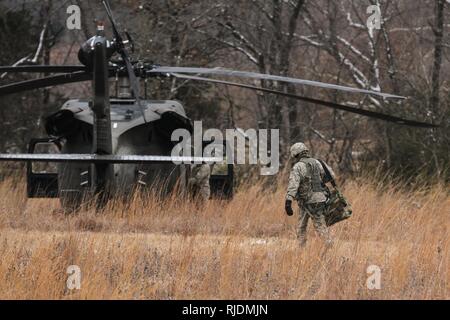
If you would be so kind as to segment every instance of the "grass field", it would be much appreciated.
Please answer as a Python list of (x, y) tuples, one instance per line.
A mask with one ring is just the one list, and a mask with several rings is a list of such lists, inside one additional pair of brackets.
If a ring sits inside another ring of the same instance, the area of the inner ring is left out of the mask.
[[(450, 299), (450, 198), (447, 185), (437, 185), (431, 189), (411, 191), (392, 185), (365, 184), (354, 181), (345, 184), (344, 193), (353, 205), (354, 217), (331, 228), (331, 232), (337, 243), (327, 250), (309, 225), (309, 242), (305, 248), (298, 247), (296, 240), (297, 217), (287, 217), (284, 213), (283, 184), (268, 192), (261, 183), (240, 188), (232, 202), (211, 201), (200, 210), (193, 204), (174, 197), (162, 201), (151, 195), (144, 198), (139, 196), (128, 206), (118, 203), (110, 203), (102, 214), (88, 208), (78, 214), (64, 215), (57, 200), (25, 200), (23, 183), (15, 183), (13, 179), (5, 179), (0, 185), (0, 299), (7, 299)], [(72, 265), (80, 266), (81, 273), (81, 289), (69, 290), (66, 285), (68, 277), (67, 268)], [(380, 267), (380, 289), (369, 290), (366, 283), (371, 274), (366, 271), (372, 265)]]

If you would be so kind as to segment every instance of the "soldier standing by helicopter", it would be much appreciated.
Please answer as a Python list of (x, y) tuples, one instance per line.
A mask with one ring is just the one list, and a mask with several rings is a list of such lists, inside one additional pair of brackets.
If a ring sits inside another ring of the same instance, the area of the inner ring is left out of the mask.
[[(190, 165), (190, 173), (187, 185), (188, 191), (191, 197), (194, 201), (198, 201), (201, 204), (210, 199), (211, 193), (210, 184), (210, 180), (212, 172), (213, 165), (206, 163), (199, 163)], [(208, 143), (204, 142), (202, 146), (202, 153)], [(191, 152), (195, 155), (195, 149), (193, 146)], [(214, 151), (213, 153), (209, 156), (214, 156)]]
[[(292, 203), (295, 199), (301, 209), (299, 220), (298, 233), (297, 235), (301, 246), (306, 245), (306, 235), (308, 220), (311, 218), (316, 231), (327, 245), (332, 245), (333, 241), (328, 231), (325, 216), (330, 193), (325, 184), (335, 177), (327, 177), (322, 163), (318, 160), (310, 157), (308, 148), (302, 143), (295, 143), (290, 150), (291, 157), (295, 160), (295, 164), (292, 169), (290, 175), (285, 204), (285, 208), (286, 212), (289, 216), (293, 215)], [(331, 170), (327, 165), (327, 170), (333, 175)]]
[(202, 202), (209, 200), (210, 196), (210, 184), (209, 182), (211, 174), (211, 168), (209, 164), (195, 164), (191, 166), (191, 176), (188, 181), (188, 188), (190, 193), (194, 200), (199, 200)]

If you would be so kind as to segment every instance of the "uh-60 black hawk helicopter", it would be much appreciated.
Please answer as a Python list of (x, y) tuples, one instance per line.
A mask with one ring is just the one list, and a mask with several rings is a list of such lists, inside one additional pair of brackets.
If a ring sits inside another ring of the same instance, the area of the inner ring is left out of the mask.
[[(86, 194), (99, 196), (103, 203), (114, 194), (129, 194), (136, 185), (151, 186), (171, 190), (179, 180), (186, 182), (189, 171), (189, 163), (210, 163), (218, 159), (199, 157), (171, 157), (172, 146), (171, 135), (175, 129), (182, 128), (192, 131), (192, 123), (179, 101), (154, 101), (140, 98), (138, 78), (152, 78), (171, 77), (227, 85), (285, 96), (303, 101), (382, 120), (415, 127), (430, 128), (434, 125), (311, 98), (291, 94), (256, 86), (204, 77), (199, 75), (235, 77), (284, 82), (336, 90), (380, 96), (387, 99), (404, 99), (395, 95), (293, 78), (216, 68), (166, 67), (131, 60), (126, 45), (131, 39), (124, 40), (119, 32), (108, 1), (102, 1), (111, 24), (114, 37), (111, 42), (105, 37), (104, 24), (98, 23), (97, 34), (82, 45), (78, 55), (82, 65), (70, 66), (28, 65), (0, 67), (0, 72), (19, 73), (43, 73), (56, 75), (0, 86), (0, 96), (41, 88), (86, 81), (92, 81), (93, 94), (90, 100), (68, 100), (59, 111), (46, 118), (45, 125), (48, 138), (31, 140), (28, 154), (0, 154), (0, 161), (28, 161), (27, 180), (28, 197), (60, 197), (63, 207), (72, 210), (78, 207)], [(227, 175), (211, 176), (212, 195), (232, 196), (233, 180), (232, 165), (229, 165)], [(58, 163), (57, 173), (34, 173), (32, 167), (33, 162)], [(59, 147), (60, 154), (34, 153), (35, 146), (40, 143), (52, 143)], [(115, 78), (121, 86), (118, 97), (110, 97), (109, 78)], [(120, 55), (120, 60), (112, 60), (114, 55)]]

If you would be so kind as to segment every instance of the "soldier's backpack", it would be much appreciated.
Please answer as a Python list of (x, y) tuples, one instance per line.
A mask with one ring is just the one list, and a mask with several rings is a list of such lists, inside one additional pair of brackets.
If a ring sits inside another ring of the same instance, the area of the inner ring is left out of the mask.
[(339, 190), (333, 176), (327, 166), (323, 161), (319, 160), (325, 172), (325, 181), (330, 181), (334, 189), (330, 191), (329, 199), (328, 199), (326, 204), (327, 208), (325, 212), (325, 221), (327, 226), (331, 226), (339, 222), (347, 219), (351, 217), (352, 213), (352, 209), (350, 204)]
[(335, 189), (330, 192), (330, 196), (327, 202), (327, 209), (325, 213), (325, 219), (327, 226), (330, 226), (347, 219), (351, 217), (352, 213), (352, 209), (351, 206), (339, 190), (335, 188)]

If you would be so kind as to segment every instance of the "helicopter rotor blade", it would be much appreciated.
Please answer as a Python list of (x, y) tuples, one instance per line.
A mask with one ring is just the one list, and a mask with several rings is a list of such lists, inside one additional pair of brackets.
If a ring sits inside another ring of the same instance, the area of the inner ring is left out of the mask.
[(342, 91), (346, 92), (368, 94), (378, 96), (385, 98), (406, 99), (405, 97), (391, 94), (368, 90), (320, 82), (295, 78), (250, 72), (232, 70), (221, 68), (204, 68), (182, 67), (173, 67), (157, 66), (151, 70), (147, 71), (147, 73), (154, 74), (163, 73), (170, 74), (174, 73), (183, 74), (210, 75), (233, 77), (249, 78), (263, 80), (270, 80), (317, 87)]
[(332, 102), (325, 101), (306, 97), (269, 89), (238, 83), (206, 78), (200, 77), (183, 75), (174, 73), (171, 73), (172, 76), (182, 79), (206, 82), (221, 84), (259, 91), (274, 94), (280, 95), (310, 103), (321, 105), (330, 108), (344, 111), (365, 116), (367, 117), (395, 123), (401, 125), (424, 128), (433, 128), (440, 127), (437, 125), (411, 120), (376, 112), (357, 108)]
[(104, 6), (108, 17), (111, 23), (113, 30), (114, 35), (117, 41), (120, 41), (121, 44), (123, 44), (122, 39), (118, 30), (116, 22), (113, 15), (112, 10), (108, 1), (109, 0), (103, 0), (102, 2)]
[(139, 83), (137, 78), (133, 67), (130, 61), (129, 55), (125, 49), (123, 49), (122, 53), (122, 57), (125, 62), (132, 91), (138, 104), (140, 105), (140, 100)]
[(102, 2), (105, 8), (108, 17), (112, 26), (115, 39), (116, 40), (117, 50), (120, 55), (125, 63), (129, 78), (132, 92), (133, 92), (135, 98), (145, 122), (147, 122), (144, 111), (141, 104), (140, 100), (139, 83), (132, 65), (130, 57), (126, 49), (122, 38), (118, 30), (116, 22), (113, 15), (112, 10), (108, 1), (109, 0), (103, 0)]
[(219, 157), (199, 157), (177, 156), (136, 155), (109, 155), (87, 154), (0, 154), (0, 161), (19, 162), (23, 161), (65, 163), (65, 162), (82, 163), (107, 164), (124, 164), (147, 163), (159, 163), (157, 164), (172, 163), (219, 163), (223, 161), (223, 159)]
[(139, 88), (138, 81), (133, 68), (130, 57), (124, 45), (123, 40), (118, 30), (116, 22), (113, 15), (112, 10), (108, 1), (109, 0), (103, 0), (102, 2), (104, 6), (113, 29), (114, 36), (115, 38), (118, 51), (125, 63), (128, 74), (130, 81), (132, 90), (136, 98), (139, 99)]
[(76, 65), (71, 66), (67, 65), (68, 66), (61, 66), (39, 65), (23, 65), (19, 66), (14, 66), (16, 67), (8, 66), (0, 66), (0, 73), (6, 72), (9, 73), (71, 73), (81, 71), (87, 71), (87, 68), (84, 66), (74, 66)]
[(13, 83), (8, 85), (0, 86), (0, 96), (8, 95), (10, 94), (42, 88), (53, 86), (63, 85), (64, 84), (88, 81), (93, 79), (92, 73), (84, 72), (78, 72), (59, 75), (36, 79)]

